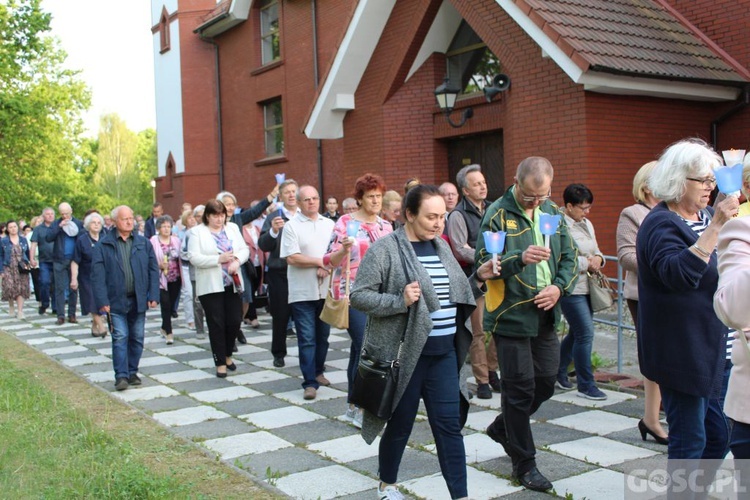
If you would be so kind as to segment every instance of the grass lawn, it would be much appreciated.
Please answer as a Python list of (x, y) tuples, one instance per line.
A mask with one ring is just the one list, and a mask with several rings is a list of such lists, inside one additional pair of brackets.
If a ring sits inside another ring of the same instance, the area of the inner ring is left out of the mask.
[(175, 436), (135, 410), (115, 400), (50, 359), (8, 335), (0, 331), (0, 493), (3, 498), (147, 499), (156, 498), (277, 498), (254, 483), (248, 477), (213, 459)]

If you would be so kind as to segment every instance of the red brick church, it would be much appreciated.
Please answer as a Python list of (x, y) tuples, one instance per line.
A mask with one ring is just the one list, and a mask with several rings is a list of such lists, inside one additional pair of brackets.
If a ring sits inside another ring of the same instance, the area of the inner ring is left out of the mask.
[[(518, 162), (529, 155), (546, 156), (556, 168), (553, 197), (560, 201), (563, 188), (571, 182), (585, 182), (595, 194), (592, 216), (603, 251), (614, 253), (614, 231), (619, 210), (631, 203), (632, 174), (644, 163), (656, 158), (667, 145), (686, 136), (699, 136), (720, 149), (750, 149), (750, 0), (220, 0), (152, 0), (159, 167), (157, 198), (174, 214), (182, 202), (203, 203), (224, 188), (235, 193), (243, 206), (271, 190), (275, 172), (318, 187), (322, 195), (350, 196), (356, 178), (367, 171), (381, 174), (391, 188), (401, 191), (404, 181), (412, 176), (433, 184), (455, 179), (455, 174), (464, 164), (481, 163), (494, 200), (510, 185)], [(447, 78), (446, 87), (459, 93), (449, 118), (437, 105), (435, 91)]]

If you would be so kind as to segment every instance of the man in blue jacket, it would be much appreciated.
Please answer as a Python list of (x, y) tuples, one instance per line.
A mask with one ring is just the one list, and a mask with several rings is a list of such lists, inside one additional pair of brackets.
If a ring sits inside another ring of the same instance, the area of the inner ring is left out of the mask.
[(152, 246), (146, 238), (134, 232), (134, 215), (132, 209), (124, 205), (113, 209), (112, 216), (116, 229), (107, 233), (94, 249), (92, 265), (92, 286), (97, 310), (107, 313), (111, 317), (112, 352), (116, 390), (121, 391), (126, 389), (131, 385), (140, 385), (141, 381), (137, 374), (144, 343), (145, 315), (147, 308), (157, 307), (159, 300), (159, 269)]
[(65, 309), (66, 297), (68, 304), (68, 322), (77, 324), (76, 311), (78, 292), (70, 288), (70, 266), (73, 256), (76, 238), (79, 232), (83, 230), (83, 225), (81, 221), (73, 216), (71, 205), (63, 201), (58, 208), (60, 217), (53, 222), (46, 233), (46, 242), (53, 242), (53, 267), (54, 283), (55, 305), (57, 313), (57, 325), (62, 325), (65, 320)]

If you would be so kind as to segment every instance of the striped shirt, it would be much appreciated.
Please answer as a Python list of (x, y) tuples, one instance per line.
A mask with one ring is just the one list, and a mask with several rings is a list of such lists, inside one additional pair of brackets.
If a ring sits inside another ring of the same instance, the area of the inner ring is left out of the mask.
[[(710, 214), (704, 210), (698, 211), (699, 221), (693, 221), (682, 218), (685, 222), (696, 234), (700, 239), (700, 237), (711, 222)], [(736, 330), (732, 329), (729, 329), (726, 341), (727, 343), (726, 348), (725, 359), (731, 360), (732, 343)], [(715, 247), (712, 251), (715, 251)]]
[(454, 338), (456, 331), (456, 305), (450, 301), (450, 284), (447, 272), (443, 264), (439, 259), (433, 241), (420, 242), (411, 242), (418, 259), (430, 277), (432, 285), (440, 302), (440, 309), (431, 313), (431, 318), (433, 322), (433, 329), (430, 333), (422, 354), (433, 355), (441, 355), (454, 349)]

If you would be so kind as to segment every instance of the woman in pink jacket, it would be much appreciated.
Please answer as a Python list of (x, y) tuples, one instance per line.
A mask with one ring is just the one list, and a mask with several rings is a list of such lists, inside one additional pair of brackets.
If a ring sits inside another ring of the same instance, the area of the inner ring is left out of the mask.
[[(727, 221), (719, 236), (718, 243), (718, 258), (719, 280), (718, 287), (714, 297), (714, 308), (717, 315), (722, 322), (736, 331), (732, 347), (732, 367), (723, 411), (731, 421), (730, 448), (735, 459), (750, 459), (750, 395), (747, 390), (750, 385), (750, 348), (747, 343), (750, 332), (750, 309), (746, 300), (750, 292), (750, 217), (743, 217)], [(747, 469), (745, 477), (750, 479), (750, 466), (746, 465)]]
[(156, 233), (150, 240), (154, 250), (156, 259), (160, 267), (160, 299), (162, 323), (160, 333), (166, 340), (167, 345), (173, 345), (172, 313), (173, 305), (180, 295), (182, 283), (182, 270), (180, 262), (180, 253), (181, 243), (179, 238), (172, 234), (173, 219), (166, 215), (158, 218), (155, 222)]

